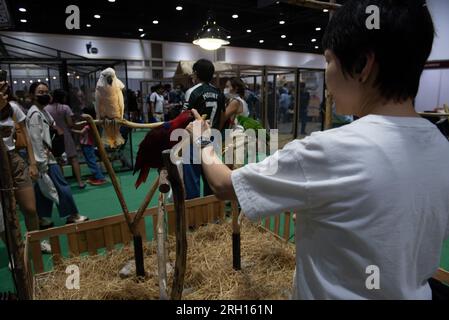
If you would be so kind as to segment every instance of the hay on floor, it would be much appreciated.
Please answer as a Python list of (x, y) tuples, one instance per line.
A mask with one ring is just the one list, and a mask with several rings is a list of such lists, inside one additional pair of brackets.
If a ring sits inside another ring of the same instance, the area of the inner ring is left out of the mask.
[[(187, 267), (183, 298), (190, 300), (243, 299), (257, 300), (272, 299), (288, 299), (291, 293), (292, 280), (295, 267), (295, 250), (293, 245), (279, 240), (267, 232), (263, 232), (256, 226), (245, 221), (242, 226), (241, 236), (242, 270), (237, 272), (232, 269), (232, 230), (229, 224), (218, 225), (213, 224), (188, 234), (188, 250)], [(128, 247), (103, 255), (91, 257), (80, 257), (64, 260), (63, 264), (56, 268), (53, 272), (38, 276), (36, 280), (36, 299), (61, 300), (81, 300), (85, 299), (104, 300), (144, 300), (159, 299), (159, 293), (157, 271), (157, 259), (155, 243), (149, 243), (145, 249), (145, 268), (148, 275), (144, 282), (138, 282), (135, 278), (121, 279), (118, 274), (122, 267), (133, 258), (132, 248)], [(68, 265), (77, 265), (80, 270), (80, 290), (68, 290), (65, 284), (68, 276), (65, 271)], [(175, 241), (171, 237), (168, 242), (169, 252), (169, 261), (174, 265), (175, 255)], [(172, 271), (169, 275), (169, 287), (172, 282)]]

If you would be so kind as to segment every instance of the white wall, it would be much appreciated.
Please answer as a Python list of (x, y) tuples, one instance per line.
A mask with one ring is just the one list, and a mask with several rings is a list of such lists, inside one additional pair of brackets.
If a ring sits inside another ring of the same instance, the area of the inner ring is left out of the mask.
[(269, 66), (288, 67), (315, 68), (324, 69), (326, 65), (325, 60), (323, 55), (282, 51), (254, 49), (230, 47), (226, 47), (226, 62), (236, 64), (258, 65), (262, 66), (265, 65)]
[[(86, 36), (75, 36), (48, 34), (41, 34), (18, 32), (1, 32), (7, 35), (24, 40), (68, 52), (92, 59), (112, 59), (135, 60), (151, 60), (151, 41), (147, 40), (125, 39), (92, 37)], [(325, 68), (325, 62), (322, 55), (280, 51), (226, 47), (225, 50), (226, 62), (239, 64), (279, 66), (286, 67)], [(204, 58), (216, 61), (215, 52), (204, 50), (197, 46), (187, 43), (163, 42), (163, 60), (168, 61), (193, 60)], [(92, 42), (93, 47), (98, 48), (99, 53), (95, 55), (87, 53), (86, 46), (88, 42)]]
[(449, 0), (427, 0), (429, 11), (431, 12), (434, 22), (436, 31), (436, 35), (435, 39), (432, 53), (429, 60), (449, 60)]
[[(445, 104), (449, 104), (449, 69), (444, 69), (440, 70), (425, 70), (421, 78), (420, 88), (416, 100), (416, 108), (418, 112), (426, 111), (430, 111)], [(433, 49), (429, 59), (430, 61), (441, 60), (449, 60), (449, 0), (427, 0), (429, 11), (431, 12), (436, 31)], [(416, 44), (418, 47), (419, 43)]]

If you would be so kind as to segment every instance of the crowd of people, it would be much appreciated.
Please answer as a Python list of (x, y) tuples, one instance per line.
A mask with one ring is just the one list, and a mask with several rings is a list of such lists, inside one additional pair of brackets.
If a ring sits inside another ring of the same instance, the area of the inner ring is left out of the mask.
[[(26, 96), (22, 90), (13, 94), (7, 84), (3, 82), (0, 86), (5, 89), (0, 92), (0, 135), (9, 154), (15, 190), (15, 198), (20, 210), (24, 214), (27, 231), (35, 231), (49, 228), (55, 226), (51, 218), (54, 204), (56, 204), (60, 217), (65, 219), (67, 224), (85, 222), (89, 218), (80, 214), (73, 196), (71, 188), (64, 176), (63, 165), (70, 164), (73, 170), (73, 174), (80, 189), (86, 188), (86, 183), (82, 181), (78, 151), (80, 149), (93, 175), (86, 182), (97, 187), (107, 182), (97, 161), (91, 129), (88, 125), (78, 128), (75, 123), (81, 119), (81, 114), (86, 113), (93, 115), (95, 109), (93, 105), (88, 103), (82, 90), (72, 87), (69, 93), (59, 89), (51, 92), (47, 84), (40, 82), (31, 83)], [(41, 243), (41, 248), (44, 253), (51, 253), (51, 245), (44, 239)], [(0, 226), (1, 237), (4, 241), (3, 222)]]

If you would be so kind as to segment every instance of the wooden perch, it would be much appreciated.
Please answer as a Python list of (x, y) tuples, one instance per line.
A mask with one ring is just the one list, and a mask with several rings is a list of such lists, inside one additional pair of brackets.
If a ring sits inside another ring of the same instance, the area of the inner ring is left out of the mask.
[(304, 7), (321, 10), (324, 9), (332, 10), (336, 10), (341, 7), (341, 5), (336, 3), (332, 3), (320, 1), (310, 0), (288, 0), (287, 3), (293, 5)]
[[(123, 119), (124, 120), (116, 120), (116, 123), (122, 126), (128, 127), (132, 129), (153, 129), (158, 127), (163, 124), (165, 123), (163, 122), (144, 124), (131, 122), (127, 120)], [(104, 125), (104, 120), (93, 120), (95, 125), (100, 125), (100, 126)], [(89, 122), (87, 121), (81, 121), (83, 122), (78, 122), (74, 125), (78, 126), (82, 126), (85, 125)], [(81, 117), (86, 118), (86, 114)]]
[(83, 117), (91, 127), (98, 149), (101, 159), (104, 164), (107, 171), (110, 177), (124, 214), (127, 223), (130, 230), (132, 230), (132, 219), (126, 204), (119, 182), (117, 176), (107, 155), (107, 153), (101, 139), (100, 135), (93, 119), (90, 115), (83, 115)]
[(151, 188), (145, 198), (143, 202), (139, 208), (136, 214), (132, 223), (132, 231), (133, 235), (137, 235), (138, 231), (138, 226), (145, 212), (149, 205), (157, 190), (159, 185), (159, 181), (157, 179), (153, 184)]
[(168, 193), (170, 191), (170, 187), (168, 179), (168, 174), (166, 169), (164, 169), (160, 171), (159, 178), (159, 191), (164, 194)]
[(233, 255), (233, 267), (235, 271), (241, 270), (241, 238), (239, 218), (238, 202), (236, 201), (232, 201), (231, 205), (232, 209), (232, 227), (233, 231), (232, 240), (233, 251), (232, 249)]
[(419, 113), (420, 116), (425, 117), (449, 117), (449, 113), (429, 113), (423, 112), (425, 113)]
[(31, 284), (26, 271), (24, 255), (24, 245), (19, 222), (17, 218), (15, 197), (14, 196), (14, 182), (11, 173), (12, 172), (9, 157), (2, 139), (0, 139), (0, 199), (1, 197), (5, 224), (5, 236), (8, 246), (8, 252), (11, 254), (14, 266), (13, 271), (13, 276), (15, 281), (18, 298), (21, 300), (30, 300), (32, 297)]
[(158, 272), (160, 300), (168, 300), (167, 285), (167, 260), (165, 244), (165, 197), (164, 193), (160, 193), (159, 200), (158, 208), (157, 227), (157, 233), (156, 237), (157, 241)]
[(185, 194), (184, 185), (176, 165), (172, 163), (170, 158), (171, 152), (170, 150), (165, 150), (162, 155), (164, 165), (168, 173), (168, 179), (172, 188), (176, 217), (176, 258), (174, 276), (171, 294), (171, 300), (181, 300), (183, 292), (187, 258), (187, 244), (186, 227), (185, 204)]

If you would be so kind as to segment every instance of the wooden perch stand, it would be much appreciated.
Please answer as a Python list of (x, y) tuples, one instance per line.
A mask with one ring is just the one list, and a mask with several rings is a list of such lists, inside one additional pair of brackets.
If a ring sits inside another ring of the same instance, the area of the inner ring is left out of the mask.
[(287, 2), (288, 4), (300, 6), (315, 9), (319, 9), (337, 10), (337, 9), (342, 6), (340, 4), (327, 2), (311, 0), (288, 0)]
[(32, 284), (27, 281), (27, 273), (28, 271), (24, 262), (25, 260), (24, 245), (16, 212), (16, 203), (14, 195), (14, 182), (11, 173), (12, 172), (8, 153), (4, 144), (3, 139), (0, 139), (0, 199), (2, 202), (5, 226), (5, 236), (8, 248), (8, 253), (11, 255), (13, 264), (12, 271), (13, 276), (16, 287), (18, 298), (21, 300), (28, 300), (32, 298)]

